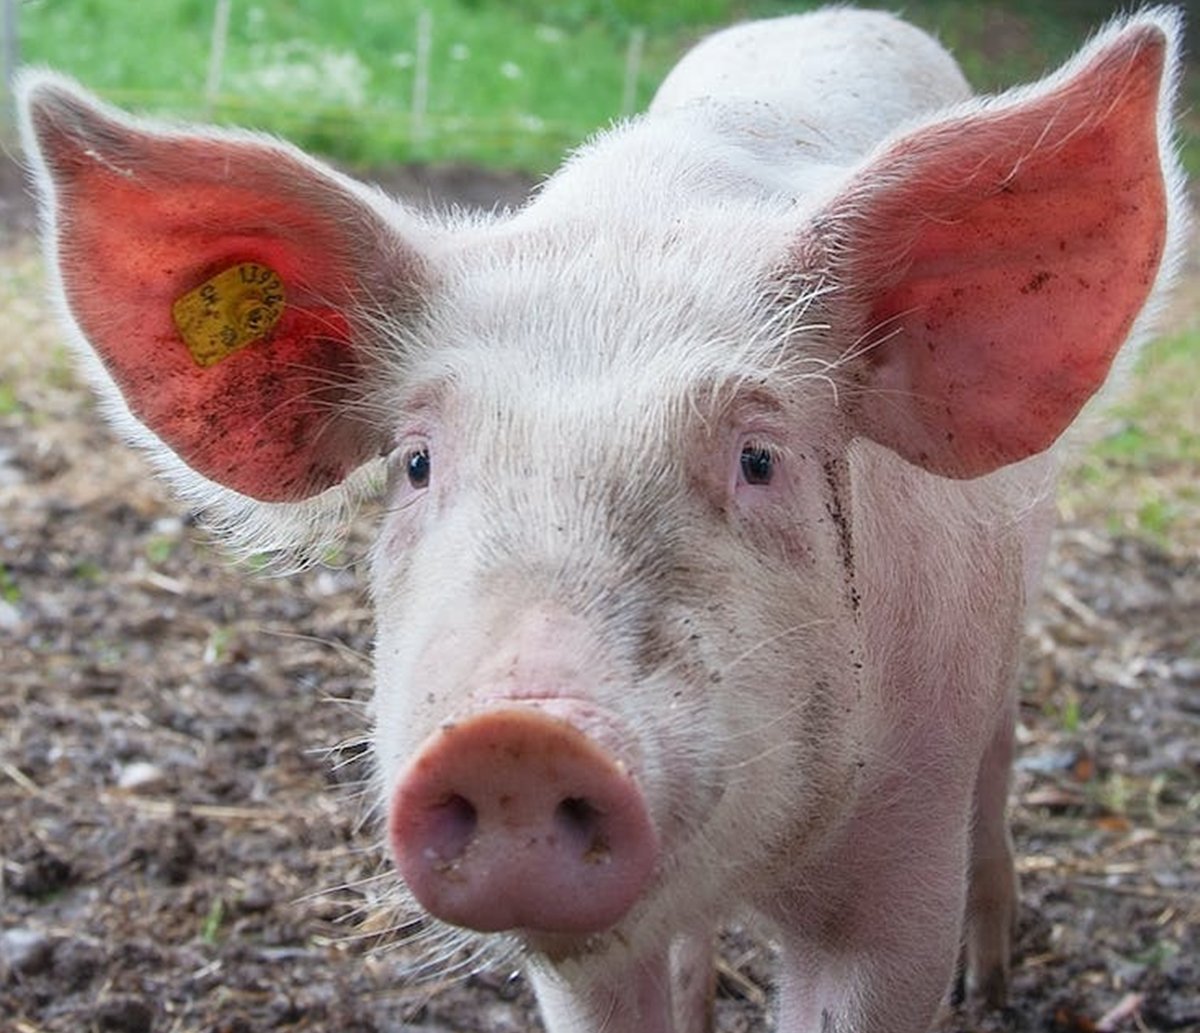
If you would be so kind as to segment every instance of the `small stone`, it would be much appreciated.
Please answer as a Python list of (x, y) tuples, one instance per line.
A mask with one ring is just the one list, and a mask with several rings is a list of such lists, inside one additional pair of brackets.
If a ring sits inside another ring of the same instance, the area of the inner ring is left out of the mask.
[(166, 781), (166, 775), (162, 768), (155, 764), (145, 761), (134, 761), (122, 767), (118, 777), (118, 788), (132, 792), (146, 792), (160, 789)]
[(1171, 663), (1171, 673), (1174, 678), (1186, 684), (1200, 684), (1200, 660), (1182, 656)]
[(54, 946), (54, 941), (47, 933), (36, 929), (17, 927), (0, 932), (0, 977), (6, 977), (10, 973), (19, 973), (25, 975), (35, 975), (48, 969), (52, 961)]
[(260, 881), (249, 883), (240, 896), (237, 903), (239, 910), (244, 913), (261, 913), (270, 910), (275, 902), (275, 897), (269, 885)]
[(10, 631), (14, 631), (18, 628), (22, 621), (22, 616), (19, 609), (12, 603), (5, 599), (0, 599), (0, 630)]
[(144, 1000), (126, 995), (112, 996), (96, 1006), (95, 1013), (96, 1026), (101, 1030), (116, 1033), (150, 1033), (153, 1027), (154, 1012), (151, 1006)]
[(75, 992), (89, 985), (102, 969), (104, 954), (99, 945), (80, 939), (69, 939), (58, 943), (54, 952), (53, 966), (56, 983), (66, 992)]
[(18, 893), (30, 898), (41, 898), (56, 892), (71, 884), (76, 874), (69, 863), (40, 847), (34, 854), (21, 865), (20, 873), (14, 878), (11, 884)]

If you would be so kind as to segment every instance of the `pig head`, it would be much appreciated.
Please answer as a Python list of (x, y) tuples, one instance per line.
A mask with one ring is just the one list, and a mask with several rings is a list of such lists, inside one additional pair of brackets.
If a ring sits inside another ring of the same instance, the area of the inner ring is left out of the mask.
[(364, 491), (384, 498), (371, 570), (378, 625), (375, 742), (388, 841), (405, 884), (432, 917), (492, 937), (525, 958), (552, 1033), (697, 1033), (707, 1027), (716, 924), (747, 912), (763, 917), (781, 943), (780, 1030), (914, 1033), (928, 1027), (964, 944), (971, 985), (996, 1003), (1003, 995), (1017, 898), (1003, 809), (1012, 750), (1017, 640), (1045, 543), (1056, 442), (1106, 380), (1123, 344), (1142, 335), (1181, 246), (1181, 180), (1168, 141), (1178, 19), (1163, 9), (1113, 25), (1048, 80), (995, 98), (973, 100), (953, 60), (927, 36), (888, 15), (838, 10), (738, 27), (706, 40), (668, 76), (647, 115), (590, 141), (521, 210), (491, 217), (424, 217), (277, 142), (244, 132), (164, 126), (118, 114), (56, 75), (30, 74), (22, 83), (25, 139), (43, 204), (46, 245), (63, 313), (115, 417), (189, 497), (257, 547), (317, 542)]

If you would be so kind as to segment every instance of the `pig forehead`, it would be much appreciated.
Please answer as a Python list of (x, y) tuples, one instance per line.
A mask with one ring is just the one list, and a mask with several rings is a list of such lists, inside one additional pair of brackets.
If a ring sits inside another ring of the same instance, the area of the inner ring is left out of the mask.
[(570, 399), (603, 398), (605, 404), (635, 402), (640, 405), (740, 381), (788, 378), (788, 366), (806, 367), (805, 356), (822, 348), (822, 301), (818, 279), (810, 286), (793, 278), (785, 286), (759, 250), (744, 261), (702, 261), (664, 245), (647, 263), (622, 251), (613, 239), (602, 237), (567, 254), (515, 253), (480, 264), (449, 280), (434, 307), (419, 372), (428, 379), (468, 383), (479, 393), (492, 385), (508, 395), (520, 393)]
[(671, 213), (628, 211), (603, 203), (587, 214), (538, 221), (529, 215), (493, 225), (479, 236), (465, 238), (461, 249), (446, 257), (443, 300), (450, 320), (493, 347), (525, 351), (530, 358), (553, 358), (571, 365), (643, 358), (646, 352), (662, 349), (668, 358), (685, 363), (690, 352), (710, 338), (727, 348), (732, 340), (753, 334), (765, 292), (770, 293), (794, 235), (785, 232), (775, 209), (757, 204), (729, 205)]
[[(443, 258), (440, 288), (430, 309), (419, 360), (404, 370), (402, 390), (409, 397), (442, 399), (442, 407), (511, 441), (521, 428), (578, 441), (585, 434), (671, 438), (720, 419), (737, 398), (777, 396), (781, 404), (818, 393), (802, 381), (815, 368), (804, 356), (822, 350), (820, 301), (804, 304), (804, 280), (779, 284), (776, 250), (783, 251), (783, 237), (772, 230), (779, 248), (767, 247), (750, 232), (709, 235), (730, 213), (719, 219), (632, 220), (626, 215), (556, 220), (553, 226), (491, 227)], [(751, 205), (739, 211), (741, 228), (767, 216)]]

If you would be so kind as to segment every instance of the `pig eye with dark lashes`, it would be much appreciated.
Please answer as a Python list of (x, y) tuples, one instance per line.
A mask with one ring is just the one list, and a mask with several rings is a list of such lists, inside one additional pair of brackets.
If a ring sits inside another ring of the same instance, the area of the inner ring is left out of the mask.
[(748, 444), (743, 447), (740, 456), (740, 466), (741, 476), (745, 484), (761, 486), (770, 484), (774, 474), (776, 458), (774, 453), (769, 448), (752, 444)]
[(431, 473), (431, 462), (428, 448), (420, 448), (409, 453), (405, 461), (405, 470), (410, 485), (415, 489), (422, 489), (428, 486)]

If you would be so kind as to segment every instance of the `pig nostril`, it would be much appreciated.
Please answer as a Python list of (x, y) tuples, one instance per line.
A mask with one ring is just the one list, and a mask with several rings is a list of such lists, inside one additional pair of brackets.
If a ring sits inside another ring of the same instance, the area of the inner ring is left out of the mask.
[(458, 794), (454, 794), (429, 808), (431, 834), (425, 848), (426, 853), (430, 859), (443, 864), (452, 863), (461, 857), (474, 837), (478, 822), (476, 807), (466, 798)]
[(562, 800), (555, 811), (559, 826), (574, 831), (581, 835), (588, 835), (600, 813), (585, 799), (578, 797), (569, 797)]
[(580, 797), (566, 797), (558, 805), (555, 812), (555, 823), (558, 830), (577, 846), (584, 861), (591, 863), (603, 863), (610, 859), (611, 850), (604, 829), (603, 817), (600, 811), (587, 800)]

